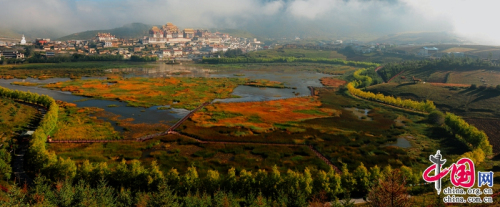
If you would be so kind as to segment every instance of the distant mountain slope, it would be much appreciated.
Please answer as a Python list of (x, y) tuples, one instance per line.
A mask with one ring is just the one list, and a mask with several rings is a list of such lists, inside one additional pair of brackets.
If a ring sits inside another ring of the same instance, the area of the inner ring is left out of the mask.
[(133, 24), (128, 24), (117, 28), (105, 30), (94, 30), (76, 33), (62, 37), (61, 37), (56, 40), (83, 40), (92, 39), (98, 33), (110, 33), (118, 38), (139, 38), (147, 34), (149, 30), (153, 26), (140, 23), (131, 23)]
[(463, 39), (454, 34), (446, 32), (417, 32), (413, 33), (403, 33), (387, 35), (379, 38), (370, 42), (385, 43), (405, 44), (412, 43), (419, 44), (432, 43), (436, 44), (445, 43), (463, 43), (464, 41)]
[(12, 30), (4, 28), (0, 28), (0, 39), (5, 39), (3, 38), (12, 39), (18, 39), (20, 40), (22, 36), (22, 34), (20, 34)]

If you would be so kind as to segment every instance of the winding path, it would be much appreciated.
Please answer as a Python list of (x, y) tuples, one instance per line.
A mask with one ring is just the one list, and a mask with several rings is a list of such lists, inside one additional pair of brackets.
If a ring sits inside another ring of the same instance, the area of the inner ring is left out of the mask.
[[(24, 169), (24, 157), (29, 147), (29, 142), (26, 142), (21, 135), (18, 135), (17, 138), (19, 144), (18, 149), (14, 152), (14, 156), (11, 163), (12, 167), (12, 171), (15, 176), (16, 182), (22, 185), (26, 184), (28, 186), (32, 184), (32, 180), (26, 173)], [(40, 120), (42, 120), (46, 113), (47, 109), (43, 107), (33, 104), (26, 103), (21, 101), (20, 103), (31, 106), (37, 109), (40, 117), (36, 117), (36, 124), (31, 124), (28, 129), (33, 131), (36, 130), (39, 124)]]

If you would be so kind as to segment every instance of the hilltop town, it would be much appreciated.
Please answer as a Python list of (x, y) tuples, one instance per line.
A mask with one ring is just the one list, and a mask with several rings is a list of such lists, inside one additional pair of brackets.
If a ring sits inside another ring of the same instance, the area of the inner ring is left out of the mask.
[[(108, 32), (97, 32), (93, 38), (84, 40), (54, 40), (47, 38), (38, 38), (27, 41), (23, 35), (21, 40), (7, 39), (0, 38), (0, 61), (8, 63), (15, 63), (24, 62), (31, 57), (31, 62), (55, 62), (47, 59), (55, 57), (66, 58), (74, 56), (88, 57), (86, 60), (105, 60), (172, 61), (197, 61), (203, 58), (222, 57), (227, 56), (227, 51), (231, 50), (239, 55), (254, 51), (274, 49), (302, 49), (320, 51), (337, 51), (347, 57), (341, 59), (371, 61), (380, 63), (395, 62), (413, 59), (439, 59), (444, 56), (479, 58), (497, 63), (500, 50), (492, 46), (478, 46), (462, 41), (458, 43), (438, 43), (426, 42), (416, 43), (408, 40), (394, 43), (387, 39), (378, 39), (371, 42), (365, 42), (352, 39), (342, 40), (322, 40), (312, 41), (298, 37), (291, 38), (266, 39), (266, 44), (255, 38), (249, 38), (218, 32), (214, 32), (204, 29), (180, 28), (172, 23), (168, 23), (162, 26), (155, 26), (144, 32), (145, 36), (138, 38), (123, 38)], [(302, 57), (298, 53), (295, 57)], [(35, 54), (37, 60), (32, 59)]]
[(255, 38), (241, 38), (218, 32), (211, 32), (207, 30), (193, 29), (186, 28), (182, 30), (172, 23), (168, 23), (160, 27), (154, 26), (149, 30), (148, 35), (142, 38), (130, 39), (119, 38), (112, 34), (108, 33), (97, 33), (93, 39), (85, 40), (77, 40), (59, 41), (46, 38), (38, 38), (28, 43), (24, 38), (20, 42), (6, 41), (0, 41), (0, 57), (22, 59), (25, 55), (19, 51), (28, 46), (34, 46), (34, 52), (40, 52), (43, 56), (50, 57), (78, 54), (85, 55), (121, 55), (125, 59), (129, 59), (134, 55), (144, 57), (154, 57), (160, 60), (164, 59), (189, 60), (200, 59), (204, 57), (212, 57), (218, 52), (224, 52), (239, 49), (243, 53), (263, 49), (262, 43)]

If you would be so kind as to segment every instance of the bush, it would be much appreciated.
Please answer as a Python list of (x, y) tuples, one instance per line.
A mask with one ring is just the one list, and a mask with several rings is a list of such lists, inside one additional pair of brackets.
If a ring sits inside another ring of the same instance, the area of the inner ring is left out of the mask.
[(437, 110), (435, 110), (430, 113), (428, 117), (428, 121), (433, 124), (440, 125), (442, 125), (444, 123), (445, 119), (445, 115), (441, 112)]
[(475, 84), (471, 84), (470, 89), (477, 89), (477, 85)]

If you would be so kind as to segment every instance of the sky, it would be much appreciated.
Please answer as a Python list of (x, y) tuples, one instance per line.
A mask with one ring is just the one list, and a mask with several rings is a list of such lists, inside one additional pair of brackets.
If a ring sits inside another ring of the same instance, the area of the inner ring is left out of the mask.
[[(265, 32), (271, 31), (275, 28), (281, 28), (301, 30), (315, 28), (327, 32), (346, 34), (368, 34), (383, 35), (404, 32), (452, 32), (485, 43), (500, 44), (500, 27), (496, 24), (500, 18), (500, 1), (490, 0), (15, 0), (0, 0), (0, 28), (12, 28), (18, 31), (28, 31), (41, 28), (55, 30), (64, 34), (69, 34), (82, 31), (120, 27), (125, 24), (136, 22), (154, 25), (162, 25), (167, 22), (171, 22), (183, 28), (241, 28), (255, 31), (259, 29)], [(293, 30), (282, 30), (288, 32)]]

